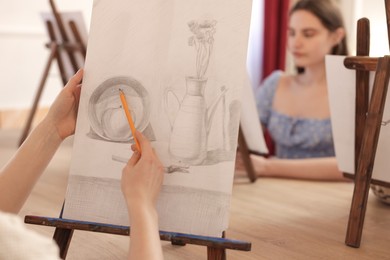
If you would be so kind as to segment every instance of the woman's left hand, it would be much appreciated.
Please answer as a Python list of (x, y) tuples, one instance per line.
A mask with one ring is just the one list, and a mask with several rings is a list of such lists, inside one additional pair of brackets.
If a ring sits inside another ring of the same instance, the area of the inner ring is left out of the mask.
[(81, 88), (81, 81), (83, 77), (83, 71), (81, 68), (69, 81), (57, 97), (50, 109), (45, 119), (50, 125), (54, 126), (57, 132), (59, 137), (63, 140), (70, 135), (74, 134), (76, 123), (77, 114), (80, 96)]

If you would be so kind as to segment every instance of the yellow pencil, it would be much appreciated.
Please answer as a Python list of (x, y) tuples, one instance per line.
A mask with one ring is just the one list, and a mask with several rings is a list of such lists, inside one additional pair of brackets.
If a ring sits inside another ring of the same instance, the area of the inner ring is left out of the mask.
[(130, 112), (128, 106), (126, 99), (126, 98), (122, 89), (119, 89), (120, 96), (121, 102), (127, 118), (132, 134), (135, 141), (136, 146), (139, 153), (140, 152), (141, 154), (141, 148), (139, 143), (135, 135), (136, 129)]

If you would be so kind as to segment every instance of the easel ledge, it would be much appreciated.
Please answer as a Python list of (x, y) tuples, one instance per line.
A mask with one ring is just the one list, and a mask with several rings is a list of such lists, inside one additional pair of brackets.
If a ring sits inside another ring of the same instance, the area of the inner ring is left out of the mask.
[[(172, 232), (160, 231), (160, 239), (164, 241), (169, 241), (174, 245), (179, 245), (183, 246), (189, 244), (204, 246), (207, 246), (208, 255), (208, 259), (226, 259), (225, 252), (226, 249), (245, 251), (251, 251), (251, 243), (249, 242), (234, 240), (223, 238), (194, 235)], [(74, 220), (27, 215), (25, 218), (25, 223), (54, 227), (71, 231), (75, 230), (79, 230), (96, 232), (114, 234), (128, 236), (130, 235), (130, 228), (127, 226), (114, 225)], [(60, 250), (64, 250), (59, 243)]]

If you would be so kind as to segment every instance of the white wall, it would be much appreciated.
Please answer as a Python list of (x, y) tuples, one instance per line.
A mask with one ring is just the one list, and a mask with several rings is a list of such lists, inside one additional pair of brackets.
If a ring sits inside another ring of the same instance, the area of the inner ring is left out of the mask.
[(389, 53), (389, 47), (387, 35), (386, 18), (384, 0), (340, 0), (348, 32), (348, 38), (350, 49), (351, 54), (356, 55), (356, 24), (358, 19), (365, 17), (370, 20), (371, 39), (370, 46), (370, 56), (382, 56)]
[(357, 10), (357, 18), (363, 17), (367, 17), (370, 21), (371, 40), (370, 45), (370, 56), (381, 56), (389, 54), (389, 46), (387, 34), (386, 18), (384, 0), (361, 0), (361, 8)]
[[(0, 109), (30, 108), (45, 65), (50, 51), (43, 46), (49, 41), (46, 30), (40, 17), (40, 12), (46, 12), (50, 11), (49, 0), (35, 0), (31, 1), (27, 0), (0, 0), (0, 105)], [(53, 100), (56, 95), (61, 89), (62, 83), (58, 74), (57, 64), (53, 63), (52, 69), (49, 76), (40, 104), (47, 107)], [(82, 11), (88, 29), (92, 6), (92, 0), (56, 0), (56, 6), (61, 11)]]

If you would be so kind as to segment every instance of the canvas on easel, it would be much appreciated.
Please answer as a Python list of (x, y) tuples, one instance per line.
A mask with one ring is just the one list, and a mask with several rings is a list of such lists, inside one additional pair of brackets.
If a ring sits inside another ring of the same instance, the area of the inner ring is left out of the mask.
[(74, 12), (60, 13), (57, 9), (54, 0), (48, 0), (53, 12), (41, 14), (50, 40), (46, 45), (46, 46), (50, 51), (35, 97), (27, 119), (23, 129), (22, 134), (19, 140), (19, 146), (23, 143), (29, 132), (37, 109), (39, 104), (40, 98), (43, 92), (47, 78), (53, 62), (56, 61), (59, 71), (63, 86), (64, 86), (72, 75), (76, 73), (79, 68), (83, 67), (86, 53), (87, 31), (81, 12)]
[[(368, 19), (363, 18), (358, 21), (357, 34), (357, 57), (327, 57), (327, 77), (329, 89), (332, 119), (332, 127), (335, 143), (335, 148), (340, 170), (345, 172), (345, 176), (354, 178), (355, 184), (345, 244), (354, 247), (359, 247), (361, 240), (368, 195), (371, 182), (385, 186), (390, 187), (390, 176), (388, 172), (387, 156), (390, 149), (390, 131), (388, 127), (390, 115), (390, 108), (386, 101), (389, 97), (388, 89), (390, 74), (390, 56), (375, 58), (369, 57), (370, 32)], [(388, 19), (390, 14), (390, 0), (385, 0), (386, 12)], [(375, 71), (375, 74), (370, 75), (370, 71)], [(388, 23), (388, 30), (390, 34), (390, 27)]]
[(130, 145), (133, 141), (119, 98), (119, 88), (124, 91), (137, 129), (148, 138), (165, 166), (165, 180), (157, 206), (161, 230), (219, 237), (228, 226), (228, 217), (236, 151), (242, 86), (247, 83), (246, 62), (251, 1), (222, 0), (206, 1), (159, 1), (151, 3), (139, 0), (127, 1), (122, 0), (113, 5), (110, 1), (95, 1), (93, 8), (87, 55), (69, 180), (63, 215), (64, 218), (120, 225), (129, 225), (127, 211), (120, 188), (120, 172), (131, 155)]
[[(251, 2), (215, 0), (210, 6), (210, 1), (197, 1), (178, 3), (174, 1), (160, 1), (153, 3), (135, 0), (118, 2), (114, 5), (108, 1), (95, 1), (81, 97), (75, 137), (74, 153), (65, 204), (59, 218), (25, 216), (26, 223), (56, 227), (53, 237), (60, 249), (60, 257), (65, 260), (74, 230), (82, 230), (129, 236), (128, 218), (120, 187), (120, 172), (131, 155), (130, 145), (133, 141), (119, 97), (119, 88), (124, 92), (137, 128), (149, 139), (165, 166), (166, 176), (158, 207), (160, 218), (160, 238), (176, 245), (194, 244), (207, 247), (207, 258), (211, 260), (226, 260), (226, 249), (250, 251), (251, 243), (224, 238), (226, 229), (236, 147), (240, 108), (241, 87), (247, 82), (245, 66), (248, 27)], [(189, 132), (189, 139), (176, 134)], [(196, 234), (214, 234), (213, 237)], [(125, 224), (117, 225), (118, 220)], [(215, 28), (218, 22), (218, 33)]]

